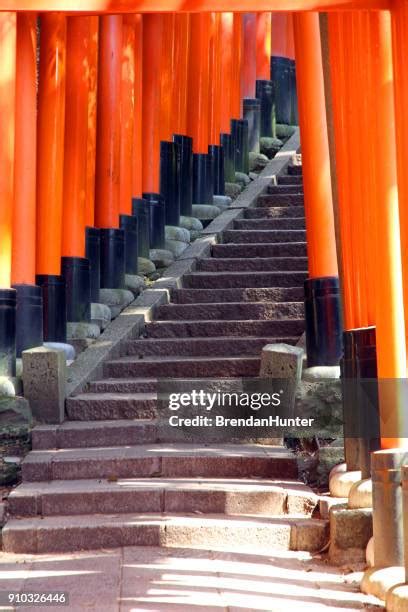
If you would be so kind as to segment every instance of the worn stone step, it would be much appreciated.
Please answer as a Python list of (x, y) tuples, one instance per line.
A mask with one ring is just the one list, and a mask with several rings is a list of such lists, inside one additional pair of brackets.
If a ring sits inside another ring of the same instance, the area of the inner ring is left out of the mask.
[[(143, 445), (167, 440), (162, 439), (158, 421), (150, 419), (131, 419), (93, 420), (64, 421), (61, 425), (37, 425), (32, 432), (32, 444), (33, 450), (67, 449), (94, 447), (109, 447), (135, 445)], [(132, 392), (126, 385), (132, 381), (123, 380), (123, 394)], [(121, 392), (122, 387), (118, 386), (117, 393)], [(80, 415), (85, 418), (85, 413)], [(105, 392), (101, 388), (100, 393)]]
[(303, 177), (300, 175), (280, 175), (282, 176), (278, 176), (278, 184), (281, 185), (302, 185), (303, 183)]
[(271, 272), (216, 272), (212, 273), (206, 272), (197, 272), (184, 275), (183, 280), (184, 286), (188, 288), (208, 289), (209, 288), (227, 288), (282, 287), (296, 287), (303, 286), (308, 274), (303, 272)]
[(289, 176), (301, 176), (302, 174), (302, 165), (300, 164), (292, 164), (287, 167), (287, 172)]
[(305, 217), (297, 217), (295, 218), (284, 218), (262, 219), (239, 219), (234, 222), (234, 229), (245, 230), (272, 229), (305, 229)]
[(291, 242), (289, 243), (266, 243), (262, 244), (258, 243), (253, 244), (239, 243), (218, 244), (212, 246), (212, 257), (217, 258), (233, 258), (274, 257), (306, 257), (307, 251), (305, 242)]
[(169, 304), (158, 307), (156, 313), (155, 320), (164, 320), (168, 321), (181, 320), (185, 321), (190, 320), (210, 320), (214, 319), (237, 320), (262, 320), (298, 318), (302, 318), (304, 314), (304, 302), (281, 302), (277, 303), (269, 302), (233, 302), (227, 303), (223, 303), (199, 304)]
[(259, 375), (260, 357), (235, 357), (231, 358), (225, 357), (151, 357), (144, 359), (138, 359), (134, 357), (125, 357), (115, 360), (109, 361), (104, 364), (104, 372), (110, 377), (154, 376), (164, 378), (182, 378), (191, 377), (195, 378), (240, 377), (250, 377)]
[(304, 198), (303, 194), (266, 194), (258, 197), (256, 206), (258, 207), (289, 206), (302, 206), (304, 203)]
[(271, 336), (275, 337), (282, 336), (292, 336), (301, 335), (304, 331), (304, 319), (290, 319), (286, 320), (263, 321), (258, 320), (248, 321), (244, 320), (238, 321), (226, 321), (222, 320), (204, 321), (156, 321), (149, 323), (146, 329), (147, 336), (153, 338), (208, 337), (253, 336), (251, 337)]
[(199, 356), (223, 356), (258, 355), (262, 349), (266, 344), (279, 343), (284, 343), (294, 345), (298, 341), (298, 336), (288, 337), (262, 337), (258, 338), (248, 337), (224, 337), (217, 338), (197, 337), (192, 342), (191, 338), (183, 338), (173, 339), (169, 338), (151, 339), (138, 339), (125, 342), (123, 346), (123, 354), (143, 357), (150, 356), (168, 355)]
[(66, 409), (69, 419), (77, 421), (84, 420), (94, 420), (127, 419), (138, 418), (145, 419), (152, 418), (157, 415), (157, 393), (144, 394), (138, 393), (84, 393), (76, 396), (67, 398), (66, 403)]
[(265, 288), (209, 289), (177, 289), (172, 291), (172, 302), (180, 304), (210, 303), (231, 302), (256, 302), (260, 301), (269, 302), (280, 302), (301, 301), (305, 298), (303, 288), (298, 287), (292, 288)]
[(231, 444), (213, 444), (209, 446), (194, 444), (148, 444), (129, 446), (32, 451), (25, 458), (22, 463), (22, 472), (23, 482), (32, 482), (56, 480), (105, 479), (156, 477), (200, 477), (242, 478), (255, 476), (261, 478), (298, 478), (296, 457), (285, 448), (252, 444), (235, 445)]
[(2, 534), (4, 552), (33, 554), (114, 548), (126, 546), (146, 546), (188, 548), (236, 551), (246, 552), (250, 549), (271, 554), (271, 550), (300, 550), (312, 552), (321, 550), (328, 543), (328, 521), (306, 518), (276, 517), (243, 517), (219, 515), (139, 514), (114, 514), (61, 516), (38, 518), (11, 519), (4, 528)]
[(276, 185), (269, 185), (266, 193), (273, 194), (303, 194), (303, 186), (298, 184), (291, 184), (287, 185), (280, 184)]
[(267, 230), (227, 230), (223, 232), (223, 243), (258, 243), (305, 242), (306, 240), (306, 230)]
[[(91, 381), (88, 385), (87, 391), (98, 393), (100, 392), (107, 393), (125, 392), (124, 388), (126, 381), (106, 378), (103, 380)], [(147, 378), (129, 379), (129, 387), (127, 392), (136, 393), (143, 393), (156, 392), (157, 388), (157, 379), (153, 378), (145, 379)]]
[(112, 481), (91, 479), (23, 483), (11, 492), (8, 498), (8, 510), (11, 516), (45, 516), (123, 513), (190, 513), (236, 515), (280, 516), (295, 515), (310, 516), (317, 504), (318, 498), (310, 488), (303, 483), (291, 480), (284, 481), (276, 479), (224, 479), (206, 478), (202, 479), (180, 478), (129, 478)]
[(233, 272), (248, 271), (303, 271), (307, 271), (308, 265), (308, 261), (306, 257), (281, 257), (257, 257), (253, 258), (249, 257), (245, 258), (202, 258), (198, 263), (198, 270), (210, 272), (220, 272), (229, 271)]
[(249, 208), (245, 209), (244, 213), (244, 217), (248, 219), (290, 218), (304, 217), (305, 211), (303, 206), (292, 206), (290, 207), (282, 206), (280, 207), (273, 207)]

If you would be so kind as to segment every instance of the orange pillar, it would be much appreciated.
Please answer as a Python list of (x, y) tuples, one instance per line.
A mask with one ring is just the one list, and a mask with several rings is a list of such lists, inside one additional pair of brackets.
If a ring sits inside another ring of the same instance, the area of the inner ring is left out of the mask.
[(314, 13), (299, 13), (294, 16), (296, 54), (299, 58), (298, 66), (300, 126), (302, 143), (302, 154), (306, 223), (308, 243), (309, 277), (314, 278), (329, 276), (338, 276), (332, 201), (328, 141), (322, 64), (318, 15)]
[(67, 23), (66, 97), (64, 156), (63, 213), (62, 257), (85, 257), (85, 214), (87, 175), (87, 152), (88, 122), (88, 65), (87, 46), (89, 34), (89, 17), (68, 17)]
[(122, 16), (101, 16), (100, 20), (99, 65), (97, 128), (96, 175), (96, 190), (95, 194), (96, 202), (95, 218), (96, 226), (100, 228), (117, 228), (119, 224), (120, 170), (120, 111), (122, 40)]
[(16, 13), (0, 13), (0, 164), (1, 168), (0, 177), (0, 191), (2, 199), (0, 210), (0, 287), (9, 288), (11, 281), (12, 239), (13, 211), (13, 192), (14, 158), (15, 146), (14, 142), (15, 116), (16, 59)]
[(161, 87), (160, 76), (162, 51), (163, 18), (162, 14), (145, 14), (143, 18), (143, 86), (142, 90), (143, 100), (143, 129), (142, 133), (143, 155), (143, 177), (142, 182), (143, 192), (149, 192), (158, 193), (160, 188), (159, 182), (160, 152), (160, 127), (159, 123), (160, 111), (160, 99)]
[(262, 80), (270, 80), (270, 69), (271, 47), (271, 24), (272, 16), (270, 12), (257, 13), (256, 38), (256, 78)]
[(174, 85), (174, 71), (175, 67), (174, 58), (175, 28), (175, 13), (163, 14), (163, 27), (162, 50), (160, 73), (160, 117), (159, 121), (160, 135), (160, 141), (171, 141), (174, 130), (174, 126), (172, 112)]
[(222, 89), (221, 79), (222, 81), (220, 55), (220, 14), (216, 13), (211, 13), (210, 44), (210, 71), (209, 80), (210, 84), (209, 93), (209, 141), (211, 145), (218, 145), (220, 136), (221, 107)]
[(63, 14), (49, 13), (41, 15), (41, 49), (38, 100), (37, 169), (37, 261), (36, 270), (38, 275), (59, 275), (61, 260), (63, 187), (64, 145), (66, 54), (66, 18)]
[(121, 101), (120, 112), (121, 116), (120, 157), (120, 192), (119, 213), (126, 215), (130, 215), (132, 211), (133, 177), (134, 116), (135, 116), (134, 96), (135, 86), (135, 19), (134, 15), (124, 15), (123, 20), (122, 49), (121, 89)]
[(133, 150), (133, 186), (132, 191), (134, 197), (141, 197), (142, 193), (142, 101), (143, 58), (143, 18), (140, 14), (135, 16), (135, 46), (134, 69), (134, 127)]
[(211, 14), (191, 14), (191, 35), (188, 88), (187, 134), (193, 138), (193, 149), (195, 153), (207, 154), (209, 142), (209, 80), (210, 68), (209, 35)]
[(188, 67), (190, 36), (190, 14), (178, 13), (175, 16), (175, 37), (174, 60), (174, 76), (173, 105), (174, 127), (174, 132), (181, 135), (185, 135), (187, 128), (187, 107), (188, 85)]
[(232, 74), (232, 58), (233, 36), (233, 28), (234, 18), (233, 13), (221, 13), (220, 33), (221, 41), (221, 68), (223, 92), (221, 103), (221, 133), (230, 134), (231, 104)]
[[(37, 42), (36, 25), (37, 15), (33, 13), (20, 13), (17, 18), (17, 54), (15, 110), (16, 115), (15, 134), (14, 195), (12, 261), (12, 271), (11, 280), (13, 284), (24, 284), (35, 285), (36, 219), (36, 157), (37, 135), (36, 116), (37, 110), (36, 71), (36, 58)], [(4, 110), (0, 115), (4, 118)]]
[(255, 98), (255, 87), (257, 67), (257, 15), (254, 13), (245, 13), (243, 16), (243, 56), (241, 80), (241, 98)]
[(233, 37), (232, 60), (232, 76), (231, 99), (231, 118), (238, 119), (242, 117), (241, 81), (240, 79), (242, 66), (243, 36), (243, 30), (242, 15), (239, 13), (235, 13), (233, 23)]
[(95, 173), (96, 151), (97, 113), (97, 92), (98, 70), (98, 49), (99, 19), (96, 15), (89, 18), (89, 32), (87, 52), (88, 78), (88, 121), (87, 144), (87, 165), (85, 220), (86, 226), (93, 227), (95, 223)]

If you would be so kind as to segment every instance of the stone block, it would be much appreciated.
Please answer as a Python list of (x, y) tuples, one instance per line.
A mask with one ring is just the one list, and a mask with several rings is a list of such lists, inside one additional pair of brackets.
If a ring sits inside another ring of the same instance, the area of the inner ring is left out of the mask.
[(98, 303), (91, 303), (91, 322), (99, 326), (102, 330), (106, 328), (106, 326), (110, 323), (111, 319), (111, 311), (109, 307), (104, 304)]
[(4, 396), (0, 398), (0, 429), (4, 430), (4, 427), (13, 426), (11, 427), (20, 426), (31, 425), (32, 419), (32, 414), (28, 400), (26, 398), (17, 396), (11, 397)]
[(259, 172), (263, 170), (266, 166), (268, 164), (269, 160), (267, 156), (261, 153), (249, 152), (249, 168), (251, 172)]
[(329, 474), (334, 467), (344, 461), (344, 446), (342, 440), (337, 440), (329, 445), (320, 447), (318, 451), (318, 455), (317, 478), (319, 485), (327, 487), (329, 481)]
[(150, 249), (150, 258), (153, 262), (157, 268), (166, 268), (171, 265), (174, 261), (174, 256), (172, 252), (166, 249)]
[(100, 290), (100, 296), (99, 298), (101, 303), (104, 304), (110, 308), (112, 316), (112, 318), (116, 318), (124, 308), (126, 308), (130, 303), (134, 301), (134, 294), (130, 291), (126, 289), (110, 289), (104, 288)]
[(190, 241), (190, 234), (188, 229), (181, 227), (173, 226), (169, 226), (165, 225), (165, 240), (174, 240), (184, 242), (188, 244)]
[(4, 376), (0, 376), (0, 397), (14, 397), (16, 394), (16, 379), (13, 377)]
[[(187, 229), (189, 232), (193, 230), (194, 231), (198, 232), (202, 231), (203, 227), (203, 226), (200, 220), (196, 217), (180, 216), (180, 227), (183, 228)], [(191, 241), (191, 237), (190, 235), (190, 239)]]
[(278, 138), (262, 137), (260, 140), (260, 145), (261, 153), (265, 155), (268, 159), (272, 159), (278, 152), (283, 146), (283, 142)]
[(217, 217), (221, 212), (220, 208), (216, 206), (207, 204), (193, 204), (192, 208), (194, 216), (202, 221), (206, 221), (211, 220)]
[(283, 391), (281, 398), (281, 405), (284, 410), (283, 416), (289, 417), (293, 416), (297, 386), (301, 378), (302, 367), (302, 363), (304, 352), (302, 348), (281, 343), (269, 344), (263, 348), (261, 356), (260, 377), (276, 380), (277, 392)]
[(81, 322), (67, 322), (67, 339), (95, 339), (99, 337), (100, 333), (100, 328), (97, 324), (93, 323)]
[(170, 240), (166, 239), (165, 244), (165, 248), (173, 254), (175, 258), (176, 259), (183, 254), (185, 250), (189, 247), (189, 243), (187, 243), (183, 241), (174, 240)]
[(54, 350), (63, 351), (65, 355), (66, 361), (72, 361), (75, 359), (76, 355), (74, 347), (71, 344), (55, 342), (44, 342), (43, 345), (44, 348)]
[(155, 264), (149, 259), (140, 257), (138, 259), (138, 271), (140, 275), (147, 275), (151, 273), (155, 272), (156, 268)]
[(245, 188), (251, 182), (249, 176), (246, 174), (242, 172), (236, 172), (235, 175), (235, 182), (239, 184), (242, 188)]
[(213, 198), (213, 204), (221, 209), (222, 211), (228, 208), (232, 202), (232, 198), (230, 196), (224, 195), (214, 195)]
[(60, 350), (48, 349), (43, 347), (27, 350), (22, 352), (23, 366), (23, 381), (25, 398), (29, 401), (33, 416), (37, 421), (44, 423), (61, 423), (64, 419), (65, 396), (66, 386), (66, 361), (64, 352)]
[(236, 183), (230, 183), (226, 182), (225, 185), (225, 194), (232, 198), (232, 200), (234, 200), (238, 197), (242, 190), (242, 186)]
[(290, 137), (295, 133), (296, 129), (296, 127), (291, 125), (281, 124), (276, 124), (276, 134), (278, 139), (285, 140)]
[(309, 382), (314, 382), (340, 379), (340, 366), (315, 366), (313, 367), (305, 368), (302, 377), (304, 381)]
[(349, 509), (347, 504), (333, 506), (330, 511), (330, 542), (329, 555), (330, 561), (337, 564), (341, 564), (347, 562), (364, 562), (368, 542), (372, 536), (372, 509)]
[(144, 290), (145, 286), (145, 281), (143, 277), (139, 275), (135, 275), (125, 274), (125, 285), (128, 290), (131, 291), (134, 296), (138, 295)]

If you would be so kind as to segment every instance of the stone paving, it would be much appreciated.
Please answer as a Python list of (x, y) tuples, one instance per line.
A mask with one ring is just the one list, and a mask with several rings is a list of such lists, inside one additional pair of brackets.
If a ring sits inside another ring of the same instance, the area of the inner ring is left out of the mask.
[(274, 551), (262, 554), (174, 548), (170, 549), (137, 547), (128, 547), (119, 549), (79, 552), (74, 554), (44, 555), (19, 555), (4, 553), (0, 555), (0, 590), (49, 591), (64, 591), (69, 593), (69, 607), (22, 607), (17, 609), (50, 612), (67, 609), (71, 612), (94, 610), (101, 612), (143, 612), (147, 611), (188, 612), (212, 611), (239, 612), (251, 611), (282, 612), (333, 610), (339, 612), (349, 610), (384, 610), (382, 604), (374, 598), (359, 593), (360, 572), (351, 572), (352, 568), (335, 568), (328, 566), (323, 556), (300, 552)]

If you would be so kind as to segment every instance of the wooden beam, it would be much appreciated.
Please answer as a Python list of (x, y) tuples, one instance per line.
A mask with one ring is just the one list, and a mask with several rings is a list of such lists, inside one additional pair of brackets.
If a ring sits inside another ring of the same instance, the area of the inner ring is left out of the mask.
[[(27, 11), (50, 12), (58, 11), (69, 13), (90, 13), (95, 14), (114, 13), (191, 12), (254, 12), (254, 0), (0, 0), (0, 11)], [(256, 6), (257, 12), (274, 11), (323, 11), (361, 9), (390, 9), (393, 0), (258, 0)]]

